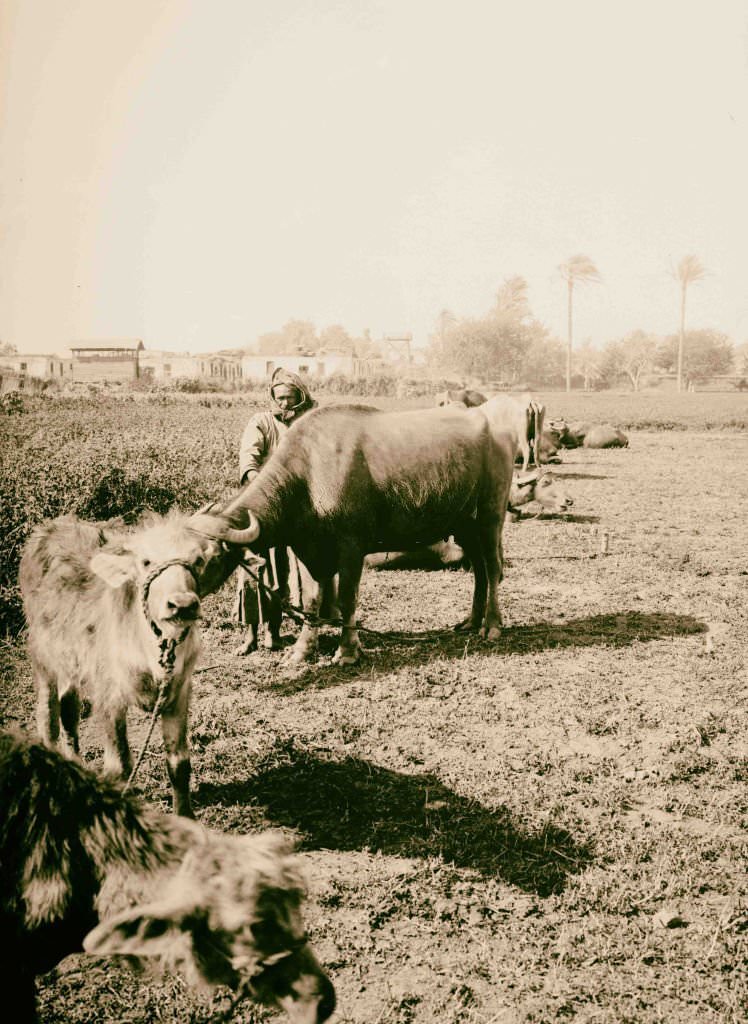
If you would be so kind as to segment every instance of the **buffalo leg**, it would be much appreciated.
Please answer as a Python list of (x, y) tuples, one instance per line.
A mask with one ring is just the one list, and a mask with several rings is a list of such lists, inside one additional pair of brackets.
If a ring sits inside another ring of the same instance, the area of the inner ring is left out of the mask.
[(498, 588), (503, 576), (502, 520), (492, 519), (479, 526), (488, 579), (488, 598), (485, 617), (485, 623), (481, 632), (488, 640), (497, 640), (500, 636), (502, 622), (498, 599)]
[[(297, 559), (303, 611), (315, 617), (319, 615), (323, 594), (323, 588), (320, 584), (310, 573), (302, 561)], [(318, 641), (318, 627), (305, 620), (299, 635), (287, 658), (289, 663), (296, 664), (311, 660), (316, 656)]]
[(472, 607), (470, 616), (455, 627), (459, 631), (479, 631), (482, 626), (486, 608), (486, 600), (488, 579), (486, 569), (486, 562), (480, 538), (473, 528), (461, 533), (455, 533), (455, 540), (463, 549), (471, 564), (474, 576), (474, 586)]
[(178, 815), (189, 818), (194, 818), (190, 794), (191, 766), (187, 735), (188, 731), (188, 711), (191, 687), (188, 679), (183, 684), (178, 693), (176, 700), (162, 712), (161, 720), (163, 740), (167, 761), (167, 769), (172, 788), (174, 812)]
[(357, 551), (352, 551), (344, 558), (339, 575), (337, 600), (342, 620), (342, 626), (340, 643), (333, 660), (342, 665), (354, 664), (360, 659), (361, 647), (358, 631), (356, 627), (356, 614), (359, 586), (363, 565), (363, 556)]

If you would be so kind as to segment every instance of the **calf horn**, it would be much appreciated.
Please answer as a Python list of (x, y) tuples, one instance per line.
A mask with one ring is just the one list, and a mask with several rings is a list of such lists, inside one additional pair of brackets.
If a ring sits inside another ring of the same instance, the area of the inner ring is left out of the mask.
[(251, 511), (247, 509), (248, 525), (245, 529), (232, 528), (224, 517), (199, 513), (192, 516), (189, 522), (190, 528), (197, 532), (214, 539), (237, 545), (247, 546), (256, 541), (260, 533), (260, 523)]

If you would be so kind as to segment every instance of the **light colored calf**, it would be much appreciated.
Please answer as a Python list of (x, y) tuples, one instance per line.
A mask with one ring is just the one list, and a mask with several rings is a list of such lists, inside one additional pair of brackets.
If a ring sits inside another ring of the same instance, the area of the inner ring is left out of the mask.
[(20, 565), (20, 585), (28, 627), (28, 644), (37, 690), (37, 725), (42, 741), (74, 757), (79, 751), (78, 730), (81, 696), (87, 694), (104, 727), (104, 771), (128, 776), (133, 768), (126, 730), (127, 708), (134, 704), (149, 712), (161, 697), (161, 725), (176, 814), (192, 816), (189, 786), (191, 772), (187, 740), (191, 676), (201, 644), (197, 622), (201, 613), (200, 594), (214, 589), (236, 563), (219, 543), (191, 531), (189, 517), (174, 515), (155, 517), (131, 531), (109, 529), (67, 515), (38, 526), (27, 541)]

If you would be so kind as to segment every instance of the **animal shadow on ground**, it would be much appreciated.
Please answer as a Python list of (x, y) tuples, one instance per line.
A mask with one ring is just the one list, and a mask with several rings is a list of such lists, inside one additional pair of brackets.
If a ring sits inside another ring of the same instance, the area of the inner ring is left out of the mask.
[[(290, 695), (305, 689), (325, 689), (349, 682), (359, 674), (370, 678), (395, 671), (399, 667), (416, 664), (421, 665), (437, 659), (463, 659), (467, 651), (502, 655), (539, 653), (545, 650), (595, 646), (624, 647), (637, 642), (649, 642), (676, 636), (695, 636), (708, 630), (704, 623), (689, 615), (625, 611), (578, 619), (563, 623), (540, 623), (528, 625), (504, 626), (500, 639), (491, 642), (480, 639), (477, 635), (444, 630), (434, 634), (374, 632), (361, 628), (364, 656), (358, 664), (344, 667), (324, 661), (306, 665), (292, 675), (282, 676), (268, 686), (268, 690), (278, 695)], [(331, 656), (338, 645), (337, 632), (321, 634), (319, 639), (320, 653)]]
[(298, 749), (291, 740), (280, 744), (250, 779), (223, 784), (202, 784), (195, 794), (201, 805), (261, 805), (264, 815), (275, 825), (293, 829), (301, 833), (300, 849), (366, 850), (407, 858), (439, 858), (458, 867), (475, 870), (487, 877), (499, 877), (523, 890), (545, 896), (562, 891), (569, 875), (582, 871), (594, 859), (590, 845), (576, 841), (567, 831), (548, 824), (533, 833), (524, 828), (504, 805), (489, 809), (450, 790), (434, 774), (409, 775), (378, 766), (368, 761), (350, 757), (338, 762), (320, 751)]
[(565, 480), (580, 480), (584, 479), (595, 480), (605, 480), (610, 478), (606, 475), (577, 472), (572, 472), (554, 471), (554, 475)]
[(540, 512), (539, 514), (525, 513), (517, 513), (517, 518), (516, 522), (519, 524), (525, 521), (561, 522), (566, 523), (591, 524), (600, 522), (600, 517), (595, 515), (551, 512)]

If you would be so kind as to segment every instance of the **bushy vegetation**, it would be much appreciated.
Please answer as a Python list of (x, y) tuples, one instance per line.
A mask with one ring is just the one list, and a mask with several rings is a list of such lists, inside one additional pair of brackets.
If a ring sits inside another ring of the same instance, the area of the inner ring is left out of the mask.
[(0, 574), (0, 634), (16, 634), (23, 624), (16, 578), (22, 546), (33, 526), (45, 519), (70, 512), (92, 520), (134, 515), (148, 508), (163, 513), (175, 504), (188, 510), (237, 486), (237, 449), (242, 429), (254, 406), (248, 403), (206, 406), (195, 402), (138, 401), (99, 397), (51, 400), (36, 398), (13, 403), (10, 414), (0, 409), (0, 543), (2, 550)]

